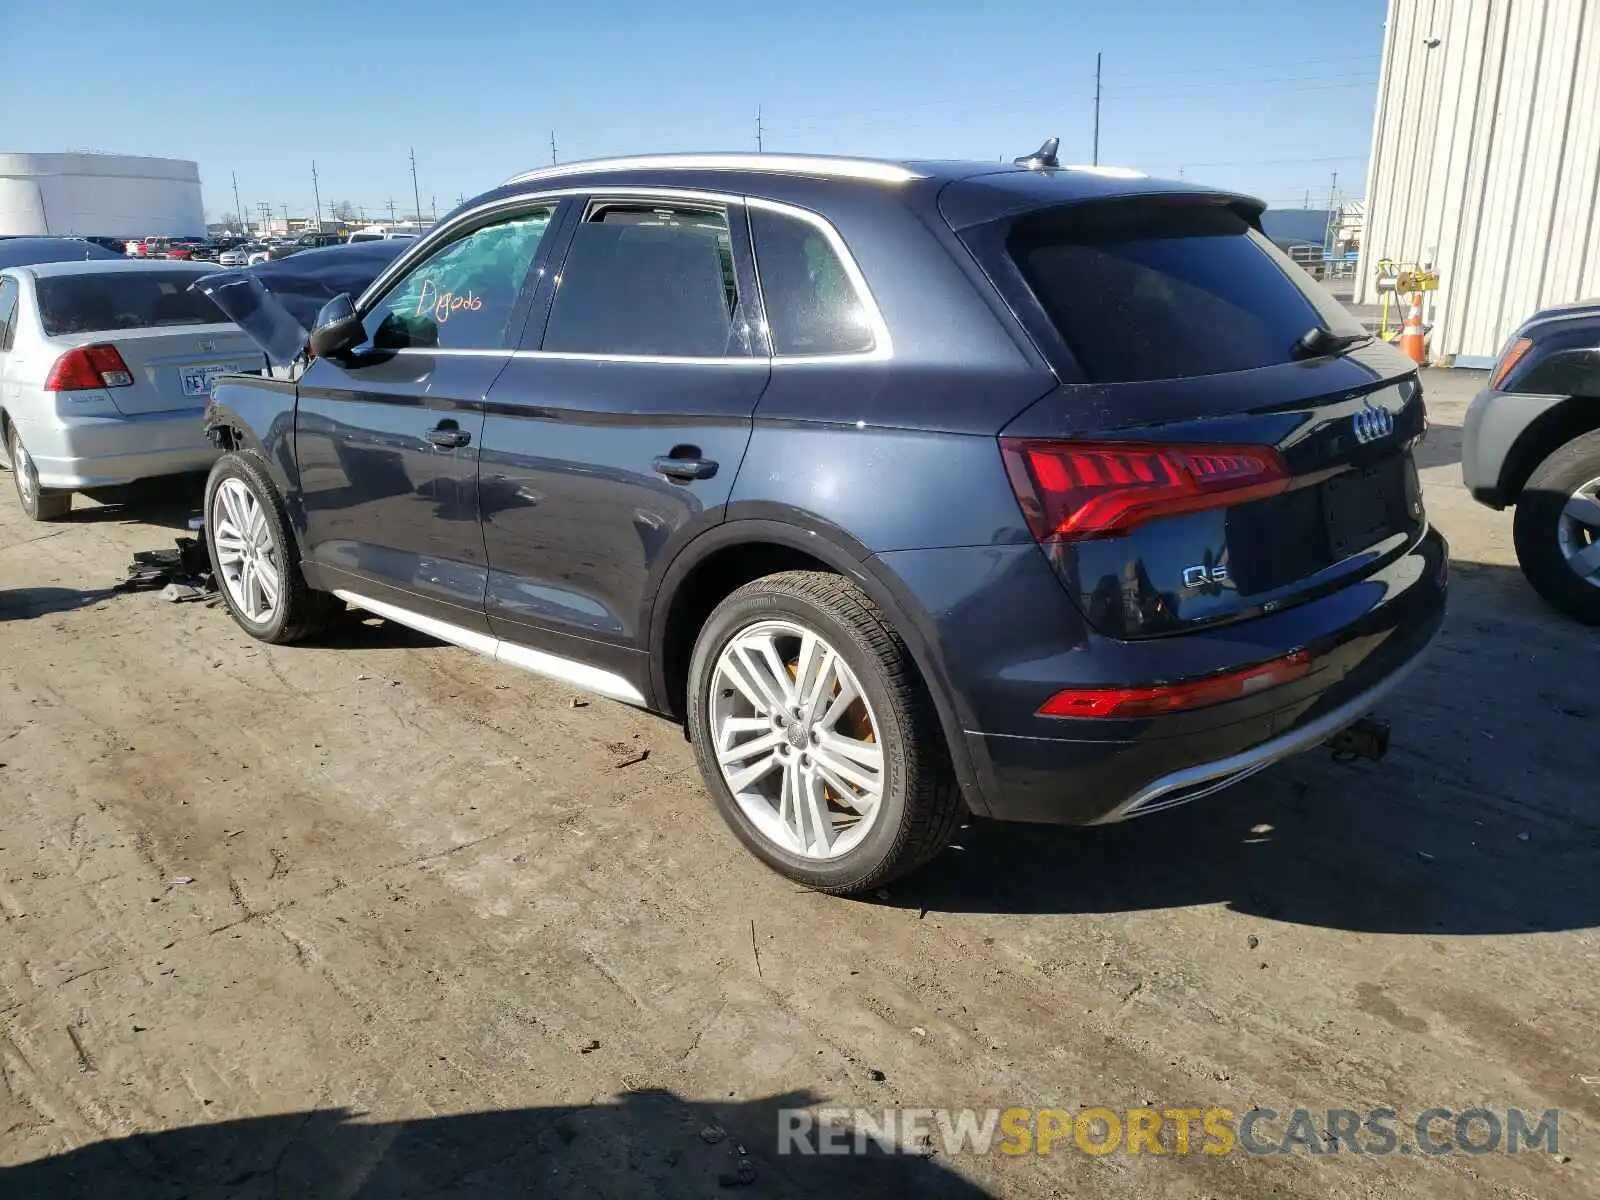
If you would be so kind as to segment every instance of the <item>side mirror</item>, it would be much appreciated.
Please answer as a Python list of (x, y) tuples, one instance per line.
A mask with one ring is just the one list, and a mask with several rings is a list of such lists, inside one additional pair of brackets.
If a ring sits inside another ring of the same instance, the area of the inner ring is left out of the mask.
[(347, 293), (341, 293), (327, 302), (319, 312), (309, 336), (309, 346), (312, 353), (318, 357), (336, 358), (362, 344), (366, 339), (366, 333), (355, 311), (353, 300)]

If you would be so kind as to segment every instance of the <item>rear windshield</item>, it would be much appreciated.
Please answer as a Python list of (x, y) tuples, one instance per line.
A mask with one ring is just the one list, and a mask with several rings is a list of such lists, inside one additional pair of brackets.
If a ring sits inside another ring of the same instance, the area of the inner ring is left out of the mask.
[(220, 323), (228, 320), (207, 296), (187, 289), (201, 273), (173, 272), (123, 272), (41, 278), (37, 282), (38, 307), (46, 336), (57, 336), (81, 333)]
[(1360, 327), (1298, 268), (1233, 210), (1214, 206), (1123, 204), (1066, 208), (1019, 220), (1009, 233), (1008, 252), (1091, 382), (1127, 382), (1211, 375), (1291, 362), (1291, 348), (1310, 328), (1320, 325), (1337, 335), (1362, 332)]

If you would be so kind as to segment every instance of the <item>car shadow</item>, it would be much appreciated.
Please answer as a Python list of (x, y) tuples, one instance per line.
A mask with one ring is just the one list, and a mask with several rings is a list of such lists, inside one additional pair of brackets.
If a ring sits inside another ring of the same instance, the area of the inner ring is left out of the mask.
[(973, 821), (936, 865), (894, 885), (888, 904), (932, 911), (1095, 914), (1215, 904), (1277, 920), (1362, 932), (1477, 935), (1594, 928), (1600, 925), (1600, 760), (1594, 749), (1600, 706), (1592, 690), (1594, 632), (1547, 610), (1515, 570), (1493, 564), (1457, 563), (1445, 628), (1422, 665), (1377, 711), (1392, 723), (1392, 749), (1383, 763), (1339, 763), (1323, 750), (1301, 755), (1192, 805), (1108, 827), (1080, 828)]
[(447, 645), (442, 640), (417, 631), (403, 625), (352, 608), (345, 617), (309, 643), (320, 648), (351, 650), (367, 650), (393, 648), (422, 648)]
[(893, 1197), (973, 1200), (990, 1194), (929, 1157), (884, 1152), (868, 1139), (864, 1154), (778, 1154), (780, 1111), (816, 1103), (806, 1092), (740, 1102), (696, 1102), (662, 1091), (632, 1091), (606, 1104), (513, 1109), (396, 1121), (371, 1121), (351, 1109), (331, 1108), (220, 1122), (96, 1142), (68, 1152), (0, 1171), (0, 1192), (10, 1200), (58, 1200), (110, 1196), (125, 1200), (265, 1200), (269, 1197), (371, 1197), (447, 1195), (487, 1200), (516, 1197), (707, 1197), (723, 1193), (789, 1197), (820, 1195), (885, 1200)]
[[(206, 476), (202, 474), (186, 474), (142, 481), (120, 486), (95, 489), (74, 498), (73, 509), (59, 521), (74, 524), (91, 524), (122, 522), (146, 524), (183, 531), (187, 531), (189, 519), (200, 515), (203, 507)], [(82, 502), (85, 497), (94, 503), (88, 506)]]
[(27, 587), (12, 589), (0, 589), (0, 622), (34, 618), (54, 613), (75, 611), (111, 598), (119, 594), (115, 589), (75, 589), (55, 587)]
[(1419, 470), (1457, 465), (1461, 462), (1463, 432), (1461, 427), (1441, 424), (1431, 424), (1426, 436), (1414, 449), (1414, 457)]

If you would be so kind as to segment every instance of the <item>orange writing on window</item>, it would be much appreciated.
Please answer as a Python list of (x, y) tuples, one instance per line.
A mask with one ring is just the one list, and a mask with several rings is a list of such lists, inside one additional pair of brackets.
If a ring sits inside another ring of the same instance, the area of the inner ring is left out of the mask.
[(424, 280), (419, 293), (415, 315), (420, 316), (431, 311), (435, 322), (441, 325), (445, 324), (453, 313), (461, 311), (477, 311), (483, 307), (483, 301), (468, 290), (464, 295), (441, 289), (433, 279)]

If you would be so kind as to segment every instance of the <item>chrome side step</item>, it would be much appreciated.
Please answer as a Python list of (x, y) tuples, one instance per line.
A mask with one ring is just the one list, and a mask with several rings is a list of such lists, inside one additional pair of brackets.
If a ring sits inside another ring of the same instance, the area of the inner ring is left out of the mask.
[(332, 593), (356, 608), (506, 664), (518, 667), (630, 705), (645, 707), (645, 697), (622, 676), (579, 661), (552, 654), (467, 629), (339, 588)]

